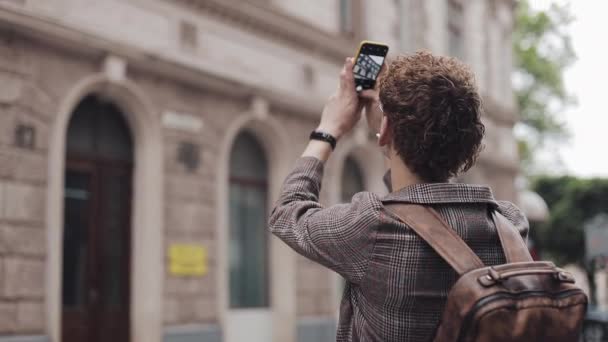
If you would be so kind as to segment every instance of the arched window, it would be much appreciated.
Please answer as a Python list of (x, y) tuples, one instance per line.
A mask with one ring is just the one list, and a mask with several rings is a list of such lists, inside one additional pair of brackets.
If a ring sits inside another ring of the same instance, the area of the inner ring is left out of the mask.
[(229, 250), (229, 264), (230, 308), (256, 308), (269, 306), (268, 281), (268, 239), (266, 218), (267, 214), (268, 168), (265, 153), (255, 137), (251, 133), (243, 132), (236, 139), (232, 148), (230, 157), (229, 190), (229, 223), (230, 227)]
[(88, 96), (78, 105), (70, 119), (67, 132), (64, 201), (63, 262), (62, 285), (62, 341), (127, 341), (129, 336), (130, 271), (131, 199), (133, 156), (133, 145), (131, 133), (122, 113), (115, 105), (96, 96)]
[(344, 163), (341, 181), (342, 181), (341, 194), (341, 202), (350, 202), (353, 196), (357, 193), (365, 190), (363, 173), (358, 163), (352, 156), (348, 156)]

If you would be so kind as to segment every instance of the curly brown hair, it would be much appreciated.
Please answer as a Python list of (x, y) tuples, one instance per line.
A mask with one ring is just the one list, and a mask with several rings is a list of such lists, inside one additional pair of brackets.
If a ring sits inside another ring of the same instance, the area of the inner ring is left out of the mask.
[(434, 55), (428, 52), (418, 52), (414, 54), (399, 57), (390, 64), (389, 72), (380, 82), (380, 100), (388, 119), (389, 127), (393, 135), (393, 147), (409, 168), (426, 182), (445, 182), (450, 178), (468, 170), (473, 166), (481, 149), (481, 142), (485, 132), (485, 128), (481, 121), (481, 99), (477, 89), (473, 73), (469, 68), (455, 58)]

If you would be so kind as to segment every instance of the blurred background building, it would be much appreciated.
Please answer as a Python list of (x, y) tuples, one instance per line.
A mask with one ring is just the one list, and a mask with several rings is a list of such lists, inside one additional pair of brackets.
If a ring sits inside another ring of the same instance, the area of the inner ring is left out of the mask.
[[(518, 173), (518, 155), (512, 128), (518, 117), (510, 82), (514, 0), (113, 0), (0, 0), (0, 341), (42, 342), (105, 341), (227, 341), (333, 341), (342, 281), (338, 276), (298, 256), (266, 233), (265, 219), (287, 172), (304, 147), (326, 100), (336, 86), (338, 72), (346, 56), (352, 56), (361, 38), (387, 42), (393, 55), (423, 48), (462, 59), (474, 69), (484, 100), (487, 135), (481, 160), (461, 181), (491, 184), (498, 199), (519, 200), (514, 181)], [(339, 145), (327, 168), (322, 197), (325, 204), (341, 203), (363, 188), (382, 193), (383, 164), (372, 136), (363, 124)]]

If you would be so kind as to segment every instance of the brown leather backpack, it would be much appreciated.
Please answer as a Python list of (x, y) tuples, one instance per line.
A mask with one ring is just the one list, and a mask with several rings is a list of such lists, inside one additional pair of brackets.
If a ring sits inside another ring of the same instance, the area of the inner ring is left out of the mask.
[(531, 257), (523, 240), (515, 227), (503, 216), (496, 212), (492, 216), (508, 263), (497, 266), (485, 266), (478, 257), (443, 219), (431, 208), (412, 204), (391, 204), (386, 207), (394, 213), (432, 247), (458, 274), (459, 278), (449, 292), (445, 309), (434, 339), (435, 342), (457, 341), (461, 342), (544, 341), (558, 342), (565, 341), (571, 342), (579, 340), (587, 305), (587, 297), (575, 284), (573, 276), (558, 268), (552, 262), (534, 262)]

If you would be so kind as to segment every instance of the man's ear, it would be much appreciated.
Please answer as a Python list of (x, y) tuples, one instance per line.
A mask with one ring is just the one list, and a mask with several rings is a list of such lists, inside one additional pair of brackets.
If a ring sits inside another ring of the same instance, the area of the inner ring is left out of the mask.
[(392, 134), (388, 127), (388, 119), (386, 115), (384, 115), (381, 122), (378, 143), (380, 147), (385, 146), (390, 144), (392, 140)]

